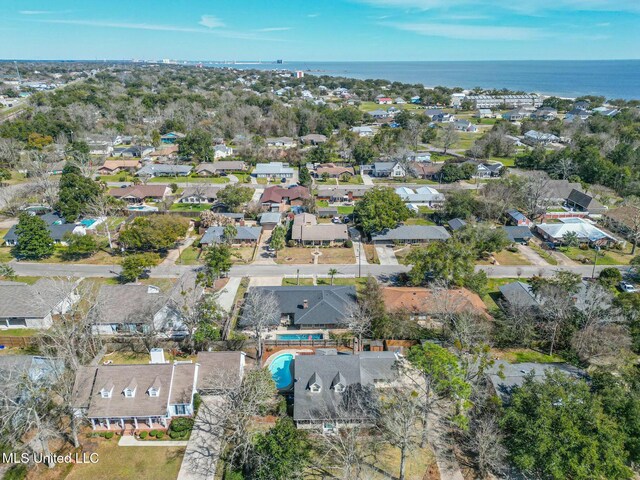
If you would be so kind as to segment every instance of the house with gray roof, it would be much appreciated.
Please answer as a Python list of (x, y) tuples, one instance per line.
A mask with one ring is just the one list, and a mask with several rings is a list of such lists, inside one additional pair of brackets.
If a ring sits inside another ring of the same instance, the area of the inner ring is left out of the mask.
[[(86, 229), (82, 224), (68, 223), (64, 217), (56, 213), (48, 213), (40, 216), (40, 217), (45, 223), (54, 243), (64, 245), (66, 244), (65, 239), (65, 235), (68, 234), (86, 235)], [(18, 244), (18, 236), (16, 230), (17, 225), (13, 225), (3, 238), (6, 246), (14, 246)]]
[(24, 388), (28, 385), (25, 381), (47, 388), (52, 384), (56, 382), (64, 372), (64, 363), (61, 359), (32, 355), (0, 355), (0, 380), (3, 390), (3, 395), (9, 396), (17, 401), (32, 394), (33, 388)]
[(217, 198), (217, 194), (221, 188), (220, 186), (206, 185), (201, 184), (194, 186), (185, 188), (178, 201), (179, 203), (192, 204), (203, 204), (201, 203), (211, 204), (215, 203)]
[(466, 221), (460, 218), (456, 218), (449, 220), (447, 223), (450, 229), (455, 232), (462, 229), (467, 225)]
[[(272, 327), (282, 326), (294, 329), (323, 328), (327, 329), (346, 328), (345, 319), (346, 312), (356, 304), (356, 290), (354, 286), (286, 286), (276, 287), (253, 287), (260, 290), (273, 293), (277, 298), (281, 315), (279, 320), (275, 320)], [(242, 315), (238, 323), (242, 327), (247, 325)]]
[(335, 352), (325, 352), (314, 355), (297, 355), (293, 362), (294, 376), (294, 406), (293, 419), (299, 429), (321, 429), (326, 433), (334, 431), (342, 426), (367, 423), (373, 421), (373, 412), (368, 406), (367, 399), (375, 395), (375, 390), (390, 385), (397, 377), (396, 363), (401, 359), (395, 352), (363, 352), (353, 355), (346, 355)]
[(505, 231), (506, 235), (512, 243), (526, 244), (530, 241), (533, 235), (529, 227), (525, 226), (504, 226), (501, 228)]
[(258, 163), (252, 173), (252, 175), (258, 178), (292, 178), (294, 174), (294, 169), (289, 166), (289, 164), (281, 162), (271, 162), (269, 163)]
[(407, 175), (406, 169), (398, 162), (390, 161), (382, 161), (380, 162), (376, 162), (369, 166), (364, 166), (363, 171), (368, 171), (371, 176), (378, 177), (403, 178)]
[(618, 239), (600, 229), (591, 223), (581, 218), (561, 218), (559, 223), (543, 223), (535, 226), (535, 230), (547, 241), (557, 245), (563, 244), (567, 234), (575, 234), (579, 243), (602, 246), (618, 243)]
[[(231, 243), (234, 245), (240, 245), (244, 246), (249, 245), (255, 245), (259, 240), (263, 227), (236, 226), (236, 234)], [(224, 243), (224, 226), (215, 226), (208, 228), (200, 241), (200, 245), (203, 247), (208, 247), (215, 244)]]
[(183, 276), (175, 285), (165, 292), (156, 286), (137, 284), (113, 285), (102, 285), (99, 290), (90, 312), (89, 316), (94, 334), (103, 335), (132, 335), (156, 332), (162, 337), (179, 339), (186, 335), (186, 328), (183, 323), (183, 316), (184, 308), (196, 301), (203, 293), (202, 287), (195, 283), (195, 274), (190, 273)]
[(326, 246), (332, 246), (336, 244), (342, 245), (349, 237), (347, 225), (343, 224), (325, 223), (318, 223), (315, 215), (303, 213), (294, 216), (291, 229), (291, 239), (302, 245), (311, 246), (319, 245)]
[(541, 145), (545, 146), (551, 143), (557, 143), (560, 139), (555, 135), (550, 133), (542, 132), (534, 130), (528, 130), (524, 135), (524, 142), (532, 146)]
[(200, 176), (218, 175), (224, 173), (231, 173), (241, 171), (245, 171), (247, 168), (245, 162), (241, 161), (233, 161), (220, 161), (205, 163), (201, 163), (196, 167), (195, 172)]
[(193, 167), (189, 165), (152, 164), (147, 164), (135, 173), (138, 176), (159, 177), (161, 176), (165, 177), (176, 176), (186, 177), (192, 172)]
[(42, 278), (32, 285), (18, 282), (0, 281), (0, 334), (3, 329), (27, 328), (34, 329), (48, 329), (52, 324), (55, 316), (67, 313), (79, 299), (76, 289), (76, 284), (64, 281), (58, 281), (47, 278)]
[(531, 377), (535, 381), (543, 382), (548, 372), (559, 371), (571, 377), (585, 379), (587, 374), (584, 371), (572, 365), (564, 363), (535, 363), (529, 362), (512, 364), (503, 360), (496, 360), (488, 369), (487, 373), (493, 389), (503, 402), (508, 401), (514, 390), (523, 385), (527, 377)]
[(395, 228), (386, 230), (372, 235), (372, 241), (374, 244), (413, 243), (426, 243), (430, 241), (444, 241), (451, 237), (444, 227), (440, 226), (404, 225)]
[(593, 197), (577, 189), (573, 189), (567, 198), (566, 202), (569, 207), (579, 211), (589, 212), (591, 214), (601, 214), (606, 212), (608, 208), (600, 203)]

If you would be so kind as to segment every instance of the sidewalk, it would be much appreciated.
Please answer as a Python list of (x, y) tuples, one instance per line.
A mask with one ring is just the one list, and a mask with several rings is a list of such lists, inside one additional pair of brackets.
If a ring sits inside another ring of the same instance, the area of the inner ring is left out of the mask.
[(231, 312), (236, 294), (241, 282), (242, 277), (230, 277), (228, 282), (224, 288), (219, 292), (218, 303), (222, 309), (223, 309), (227, 312)]
[(186, 447), (189, 441), (174, 441), (170, 440), (164, 441), (165, 440), (157, 441), (144, 441), (138, 440), (135, 436), (131, 435), (125, 435), (120, 438), (117, 446), (150, 447)]
[(177, 480), (210, 480), (214, 478), (222, 445), (222, 436), (224, 435), (223, 420), (219, 418), (219, 407), (224, 400), (221, 396), (204, 396), (185, 452)]

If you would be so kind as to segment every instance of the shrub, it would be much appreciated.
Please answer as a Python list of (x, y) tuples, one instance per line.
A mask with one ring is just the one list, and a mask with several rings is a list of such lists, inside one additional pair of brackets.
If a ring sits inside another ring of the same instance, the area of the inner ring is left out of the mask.
[(196, 412), (197, 413), (198, 410), (202, 402), (202, 401), (201, 397), (199, 393), (195, 393), (193, 397), (193, 400), (194, 416)]
[(581, 250), (585, 250), (585, 251), (589, 249), (588, 245), (583, 243), (584, 244), (580, 244), (579, 249)]
[(353, 243), (352, 240), (348, 239), (344, 242), (344, 247), (347, 248), (351, 248), (353, 247)]
[(245, 477), (241, 471), (225, 471), (224, 476), (224, 480), (244, 480)]
[(292, 239), (291, 239), (287, 242), (287, 246), (291, 248), (295, 247), (296, 246), (296, 242)]
[(622, 273), (616, 268), (609, 267), (604, 269), (600, 272), (599, 278), (599, 282), (603, 285), (607, 287), (611, 287), (622, 280)]
[(157, 436), (159, 432), (158, 431), (154, 429), (149, 432), (149, 436), (154, 437), (156, 437)]
[(160, 431), (158, 432), (157, 433), (156, 438), (158, 439), (162, 439), (164, 436), (164, 432)]
[(505, 249), (508, 251), (514, 253), (518, 252), (518, 248), (514, 246), (509, 246)]
[(193, 418), (185, 417), (180, 417), (175, 419), (171, 423), (170, 430), (177, 432), (183, 432), (192, 430), (194, 422)]
[(108, 431), (110, 432), (106, 432), (104, 436), (105, 439), (109, 439), (113, 438), (114, 434), (114, 432)]
[(169, 432), (170, 439), (177, 440), (181, 439), (186, 436), (186, 433), (184, 432), (178, 432), (171, 430)]
[(140, 439), (144, 440), (145, 439), (149, 436), (149, 433), (145, 431), (144, 431), (139, 434)]
[[(27, 466), (23, 464), (13, 466), (7, 470), (2, 478), (4, 480), (22, 480), (26, 478), (28, 471)], [(243, 477), (238, 477), (241, 478)]]

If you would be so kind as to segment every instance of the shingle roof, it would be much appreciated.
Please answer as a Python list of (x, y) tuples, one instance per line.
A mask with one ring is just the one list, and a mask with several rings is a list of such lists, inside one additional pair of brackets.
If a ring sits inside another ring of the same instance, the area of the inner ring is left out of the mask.
[(145, 285), (129, 285), (105, 285), (101, 286), (91, 313), (91, 318), (94, 323), (104, 323), (108, 324), (123, 323), (144, 323), (150, 320), (170, 300), (165, 293), (159, 292), (152, 287)]
[(496, 360), (488, 369), (489, 378), (497, 394), (505, 401), (510, 397), (514, 389), (521, 386), (528, 375), (533, 375), (535, 381), (543, 381), (545, 377), (546, 372), (555, 371), (559, 371), (576, 378), (583, 378), (586, 376), (584, 371), (571, 365), (562, 363), (520, 363), (512, 364), (503, 360)]
[(465, 227), (467, 224), (463, 219), (457, 218), (453, 218), (455, 219), (450, 220), (447, 222), (452, 231), (456, 231), (461, 229)]
[(513, 243), (521, 239), (529, 239), (533, 237), (533, 235), (529, 227), (523, 226), (504, 226), (503, 229), (507, 235), (507, 236)]
[(605, 207), (601, 204), (591, 196), (578, 190), (573, 189), (567, 198), (567, 201), (574, 204), (579, 206), (585, 210), (597, 210), (602, 209)]
[(146, 198), (160, 198), (167, 194), (169, 190), (167, 185), (157, 184), (159, 185), (137, 185), (121, 188), (114, 188), (109, 191), (109, 195), (117, 198), (130, 197), (136, 198), (142, 200)]
[(44, 318), (72, 292), (74, 286), (69, 282), (60, 282), (50, 279), (40, 279), (33, 285), (16, 282), (0, 282), (0, 318), (22, 317), (29, 318)]
[(376, 234), (372, 235), (372, 241), (396, 241), (411, 240), (445, 240), (451, 237), (444, 227), (435, 226), (405, 225)]
[[(345, 386), (347, 390), (361, 387), (372, 387), (375, 381), (392, 381), (397, 374), (394, 367), (398, 358), (393, 352), (363, 352), (357, 355), (297, 355), (294, 360), (294, 410), (293, 417), (295, 421), (321, 421), (325, 419), (348, 418), (356, 420), (366, 420), (368, 416), (365, 410), (350, 408), (346, 400), (349, 396), (335, 391), (335, 385), (339, 382)], [(314, 383), (321, 386), (320, 392), (311, 392), (309, 386)]]
[[(348, 308), (356, 303), (356, 291), (354, 286), (291, 286), (289, 287), (253, 287), (264, 291), (273, 292), (278, 300), (280, 310), (282, 314), (290, 315), (293, 320), (293, 324), (297, 326), (306, 325), (342, 325)], [(245, 325), (242, 317), (239, 325)], [(304, 308), (305, 299), (308, 307)], [(275, 323), (280, 321), (276, 318)]]
[(243, 170), (245, 167), (245, 163), (241, 161), (217, 161), (212, 163), (202, 163), (197, 166), (195, 170), (198, 173), (205, 172), (214, 173), (220, 171), (234, 171)]
[(239, 385), (242, 379), (244, 360), (244, 353), (239, 351), (231, 352), (199, 352), (196, 361), (200, 366), (198, 377), (198, 390), (204, 390), (221, 389), (232, 388)]
[(187, 175), (192, 171), (193, 167), (189, 165), (179, 165), (157, 164), (148, 164), (137, 171), (136, 175), (148, 175), (152, 176), (157, 175)]
[(529, 284), (528, 284), (519, 281), (506, 284), (499, 287), (499, 290), (507, 302), (521, 308), (538, 307), (539, 303), (534, 294)]
[(406, 310), (410, 312), (428, 315), (437, 315), (445, 313), (447, 309), (456, 312), (468, 312), (479, 315), (486, 315), (486, 306), (478, 295), (464, 288), (438, 291), (431, 289), (419, 287), (382, 287), (382, 297), (388, 311)]
[(308, 198), (309, 196), (309, 190), (305, 187), (301, 186), (297, 186), (289, 188), (284, 188), (280, 186), (272, 186), (264, 190), (260, 199), (260, 203), (280, 203), (288, 197), (289, 201), (294, 200)]
[[(234, 240), (243, 241), (258, 241), (262, 231), (262, 227), (237, 226), (237, 233)], [(208, 227), (200, 242), (202, 244), (214, 244), (223, 242), (224, 232), (224, 227), (220, 226)]]

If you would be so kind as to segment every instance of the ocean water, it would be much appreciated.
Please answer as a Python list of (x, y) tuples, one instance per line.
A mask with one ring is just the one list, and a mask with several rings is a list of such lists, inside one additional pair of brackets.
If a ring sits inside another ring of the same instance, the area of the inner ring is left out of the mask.
[(608, 61), (469, 61), (425, 62), (325, 62), (285, 61), (281, 64), (241, 62), (234, 64), (208, 63), (204, 65), (214, 67), (230, 67), (244, 69), (271, 69), (304, 70), (307, 74), (339, 76), (361, 79), (381, 79), (420, 84), (430, 87), (437, 86), (472, 88), (477, 87), (515, 90), (567, 97), (575, 97), (585, 95), (601, 95), (607, 98), (640, 99), (640, 60), (612, 60)]

